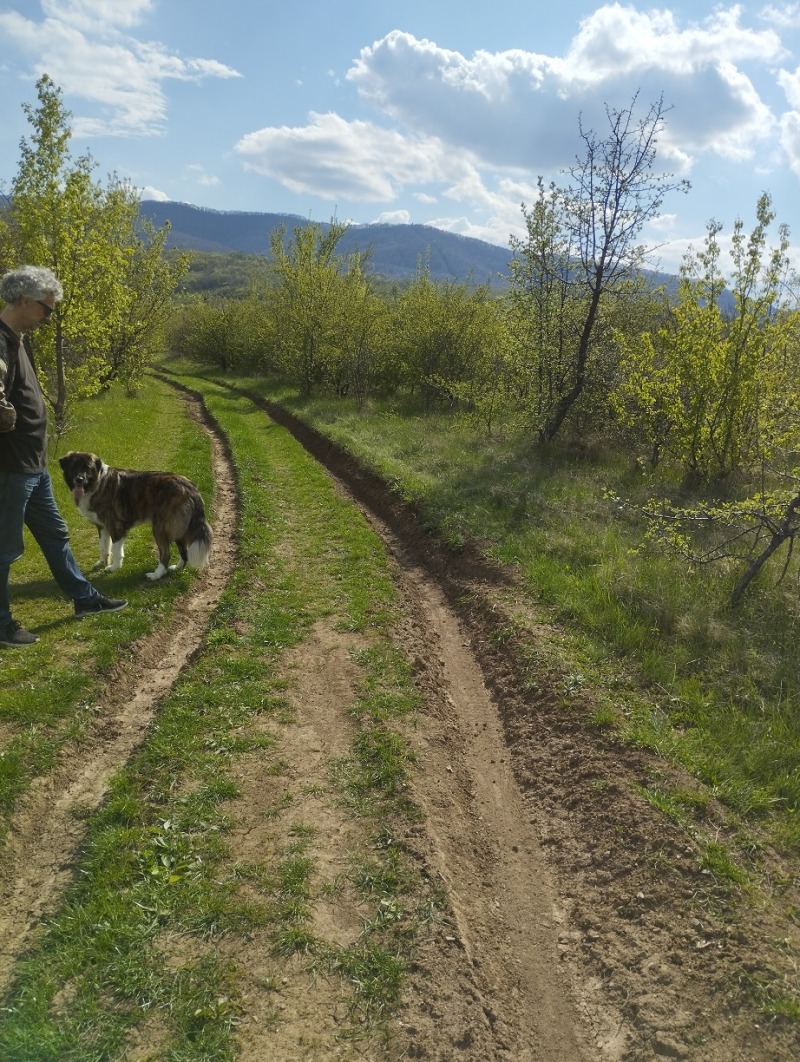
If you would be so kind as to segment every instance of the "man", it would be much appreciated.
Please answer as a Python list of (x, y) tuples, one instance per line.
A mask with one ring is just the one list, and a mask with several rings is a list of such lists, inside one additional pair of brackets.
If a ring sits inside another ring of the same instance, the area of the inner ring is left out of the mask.
[(32, 330), (49, 321), (57, 302), (64, 296), (61, 284), (48, 268), (24, 266), (6, 273), (0, 280), (0, 298), (6, 303), (0, 313), (0, 646), (15, 647), (33, 644), (39, 639), (13, 619), (10, 606), (9, 584), (10, 566), (23, 554), (23, 524), (27, 526), (38, 544), (60, 589), (73, 602), (76, 617), (124, 609), (128, 601), (102, 596), (82, 574), (70, 549), (68, 528), (57, 507), (47, 466), (47, 433), (45, 400), (25, 338)]

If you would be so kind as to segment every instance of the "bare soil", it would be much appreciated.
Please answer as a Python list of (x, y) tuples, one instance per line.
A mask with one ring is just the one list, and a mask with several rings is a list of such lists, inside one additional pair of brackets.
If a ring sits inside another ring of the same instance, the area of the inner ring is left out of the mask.
[[(667, 767), (591, 725), (591, 690), (565, 701), (564, 678), (543, 666), (530, 682), (531, 647), (558, 634), (533, 622), (520, 634), (524, 603), (510, 576), (466, 551), (456, 556), (442, 551), (420, 530), (416, 514), (331, 443), (263, 401), (265, 412), (288, 429), (320, 460), (381, 536), (393, 561), (405, 608), (400, 634), (425, 700), (420, 723), (409, 734), (418, 755), (412, 797), (425, 813), (421, 824), (409, 827), (404, 843), (448, 895), (448, 914), (420, 944), (385, 1054), (371, 1056), (336, 1038), (335, 1001), (324, 981), (304, 992), (289, 974), (284, 981), (277, 1020), (258, 965), (258, 942), (236, 961), (249, 973), (240, 1035), (241, 1059), (283, 1062), (381, 1057), (480, 1062), (592, 1062), (602, 1060), (690, 1059), (705, 1062), (781, 1062), (800, 1057), (798, 1030), (788, 1023), (762, 1020), (748, 996), (754, 980), (793, 974), (780, 944), (790, 930), (780, 911), (800, 908), (797, 870), (774, 864), (774, 891), (764, 904), (728, 903), (685, 833), (650, 806), (636, 788)], [(135, 667), (125, 666), (81, 755), (82, 771), (59, 770), (39, 784), (14, 819), (9, 858), (0, 873), (0, 991), (7, 985), (14, 962), (58, 901), (82, 833), (77, 811), (99, 805), (109, 777), (141, 740), (160, 698), (201, 644), (206, 624), (233, 565), (236, 510), (224, 444), (209, 424), (215, 442), (217, 552), (214, 567), (205, 574), (172, 629), (136, 646)], [(347, 637), (320, 625), (287, 670), (297, 718), (288, 754), (301, 789), (311, 795), (328, 758), (347, 747), (355, 675)], [(232, 843), (244, 861), (259, 847), (264, 776), (245, 767), (238, 781), (243, 797)], [(351, 839), (346, 814), (330, 814), (321, 829), (331, 867), (343, 863)], [(316, 913), (330, 938), (346, 941), (359, 932), (359, 912), (332, 904)], [(140, 1029), (127, 1058), (158, 1057), (159, 1028)]]

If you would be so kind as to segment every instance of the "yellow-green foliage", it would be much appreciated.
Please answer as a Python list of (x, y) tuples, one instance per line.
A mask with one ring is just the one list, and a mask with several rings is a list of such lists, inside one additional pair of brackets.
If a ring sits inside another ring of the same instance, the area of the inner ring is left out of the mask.
[(130, 186), (113, 177), (105, 189), (93, 180), (94, 163), (87, 154), (75, 160), (69, 155), (70, 115), (63, 107), (60, 91), (45, 74), (37, 83), (38, 107), (24, 107), (33, 132), (21, 142), (19, 168), (12, 184), (9, 211), (17, 261), (46, 266), (57, 274), (65, 293), (53, 317), (53, 327), (39, 331), (36, 345), (37, 359), (54, 409), (57, 428), (63, 429), (72, 400), (96, 394), (113, 379), (121, 379), (133, 390), (153, 354), (169, 311), (173, 290), (188, 264), (182, 255), (168, 262), (162, 254), (167, 230), (154, 231), (152, 226), (140, 225), (138, 215), (139, 194)]
[(757, 207), (758, 224), (746, 240), (739, 220), (732, 236), (732, 280), (733, 312), (724, 314), (720, 298), (726, 285), (719, 268), (720, 248), (717, 239), (721, 226), (711, 221), (703, 253), (686, 256), (677, 304), (666, 327), (636, 336), (617, 335), (621, 353), (619, 381), (611, 400), (619, 420), (653, 456), (670, 456), (703, 481), (719, 478), (763, 459), (775, 460), (777, 446), (797, 448), (797, 421), (790, 415), (798, 394), (795, 314), (775, 312), (787, 268), (788, 235), (782, 227), (778, 246), (766, 257), (766, 231), (773, 217), (768, 196), (762, 196)]

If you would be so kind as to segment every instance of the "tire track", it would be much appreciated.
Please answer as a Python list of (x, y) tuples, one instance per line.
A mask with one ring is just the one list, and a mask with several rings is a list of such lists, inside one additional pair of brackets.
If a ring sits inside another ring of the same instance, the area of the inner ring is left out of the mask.
[[(456, 1026), (457, 1014), (448, 1014), (451, 979), (442, 969), (426, 987), (411, 985), (405, 1018), (414, 1027), (426, 1028), (425, 1047), (438, 1043), (444, 1060), (455, 1043), (461, 1058), (487, 1060), (513, 1058), (517, 1062), (579, 1062), (615, 1056), (597, 1045), (607, 1039), (580, 1009), (567, 968), (561, 963), (558, 944), (564, 918), (551, 874), (514, 777), (498, 711), (473, 652), (469, 636), (436, 583), (413, 560), (387, 527), (370, 518), (395, 561), (406, 614), (404, 641), (426, 701), (425, 718), (410, 736), (420, 766), (410, 776), (413, 799), (425, 812), (423, 835), (416, 839), (427, 862), (445, 885), (455, 924), (455, 936), (466, 961), (468, 981), (484, 1015), (483, 1028), (465, 1027), (449, 1046), (441, 1035), (441, 1024)], [(428, 1019), (431, 991), (436, 997), (436, 1021)]]

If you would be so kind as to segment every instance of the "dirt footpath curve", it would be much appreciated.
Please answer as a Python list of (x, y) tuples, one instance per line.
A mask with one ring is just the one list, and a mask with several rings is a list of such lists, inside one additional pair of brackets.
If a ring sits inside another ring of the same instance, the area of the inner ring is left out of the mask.
[[(560, 677), (539, 673), (535, 685), (529, 681), (529, 647), (519, 641), (510, 615), (521, 607), (510, 580), (477, 557), (444, 555), (420, 532), (415, 514), (346, 455), (279, 409), (250, 396), (322, 462), (371, 522), (393, 558), (405, 606), (401, 636), (426, 702), (425, 724), (417, 729), (413, 797), (426, 814), (408, 841), (447, 890), (451, 914), (419, 951), (396, 1018), (395, 1057), (492, 1062), (582, 1062), (679, 1058), (710, 1062), (782, 1062), (800, 1056), (800, 1045), (790, 1027), (762, 1024), (744, 1003), (742, 983), (767, 971), (764, 946), (780, 929), (765, 912), (748, 912), (746, 921), (713, 918), (714, 893), (685, 837), (638, 797), (634, 788), (652, 766), (647, 756), (621, 747), (586, 724), (586, 710), (565, 710)], [(80, 776), (57, 772), (35, 788), (13, 822), (11, 856), (0, 881), (0, 989), (8, 984), (14, 961), (58, 902), (82, 834), (75, 810), (91, 810), (102, 802), (109, 778), (140, 742), (160, 699), (201, 644), (206, 624), (235, 563), (236, 497), (224, 443), (214, 425), (206, 421), (214, 443), (217, 554), (170, 630), (136, 645), (137, 668), (126, 668), (119, 695), (105, 705)]]

